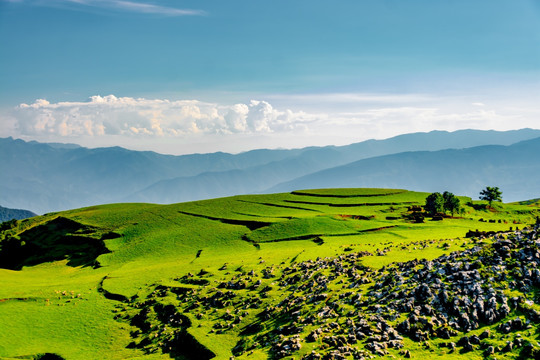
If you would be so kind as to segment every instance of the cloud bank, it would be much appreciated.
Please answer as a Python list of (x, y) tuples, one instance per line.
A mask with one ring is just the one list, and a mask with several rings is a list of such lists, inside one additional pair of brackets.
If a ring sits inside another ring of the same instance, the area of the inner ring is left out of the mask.
[(405, 95), (401, 99), (399, 95), (384, 96), (376, 95), (333, 94), (324, 107), (325, 99), (319, 95), (310, 100), (310, 95), (290, 99), (286, 96), (269, 96), (262, 100), (253, 100), (229, 104), (223, 104), (192, 100), (154, 99), (95, 95), (82, 102), (50, 102), (44, 99), (38, 99), (29, 104), (22, 103), (0, 116), (0, 136), (11, 136), (47, 142), (73, 142), (90, 147), (119, 145), (134, 149), (173, 153), (206, 152), (221, 151), (236, 152), (259, 148), (295, 148), (307, 146), (342, 145), (369, 139), (381, 139), (405, 133), (436, 130), (481, 129), (507, 130), (527, 127), (538, 128), (539, 109), (529, 103), (498, 103), (472, 101), (468, 97), (457, 99)]
[(173, 101), (161, 99), (150, 99), (126, 97), (109, 96), (92, 96), (88, 102), (65, 102), (51, 103), (44, 99), (39, 99), (31, 104), (20, 104), (13, 113), (19, 132), (23, 135), (36, 135), (47, 134), (61, 136), (96, 136), (111, 135), (157, 137), (179, 137), (197, 134), (233, 134), (237, 133), (252, 134), (302, 130), (306, 128), (305, 122), (313, 119), (303, 112), (279, 111), (266, 101), (253, 100), (246, 104), (221, 105), (193, 100), (183, 100)]

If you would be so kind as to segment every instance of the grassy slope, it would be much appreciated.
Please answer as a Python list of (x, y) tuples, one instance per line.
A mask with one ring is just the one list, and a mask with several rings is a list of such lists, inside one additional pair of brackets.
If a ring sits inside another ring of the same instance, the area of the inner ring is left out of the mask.
[[(469, 240), (463, 238), (467, 230), (502, 230), (531, 223), (539, 212), (537, 207), (517, 204), (496, 204), (497, 212), (465, 206), (465, 213), (458, 218), (414, 224), (398, 218), (412, 205), (422, 204), (427, 194), (400, 190), (360, 189), (327, 189), (283, 194), (242, 196), (170, 205), (132, 204), (105, 205), (62, 212), (61, 216), (97, 228), (104, 233), (112, 231), (123, 236), (104, 241), (111, 252), (97, 258), (102, 267), (70, 267), (65, 260), (25, 268), (21, 271), (0, 269), (0, 319), (0, 357), (12, 357), (48, 352), (58, 353), (68, 359), (110, 358), (117, 359), (143, 356), (140, 350), (127, 348), (133, 328), (126, 322), (115, 320), (114, 315), (119, 305), (117, 301), (107, 299), (99, 292), (100, 282), (107, 291), (129, 297), (142, 294), (156, 284), (170, 284), (187, 273), (197, 273), (202, 269), (209, 272), (209, 281), (222, 281), (235, 275), (234, 269), (262, 271), (268, 265), (303, 261), (320, 257), (339, 255), (349, 250), (374, 252), (387, 249), (386, 255), (363, 258), (363, 264), (378, 268), (393, 262), (419, 258), (433, 258), (469, 245)], [(218, 335), (210, 335), (211, 321), (198, 321), (190, 317), (195, 325), (189, 331), (220, 358), (231, 357), (230, 349), (238, 342), (237, 332)], [(60, 214), (53, 213), (20, 222), (14, 234), (54, 219)], [(430, 246), (421, 241), (447, 239), (450, 247)], [(267, 358), (265, 352), (255, 352), (250, 358)], [(479, 222), (480, 218), (501, 220), (501, 223)], [(357, 215), (373, 217), (369, 220), (355, 219)], [(323, 240), (321, 245), (313, 241), (317, 237)], [(148, 357), (161, 357), (158, 352)], [(462, 197), (462, 204), (471, 200)]]

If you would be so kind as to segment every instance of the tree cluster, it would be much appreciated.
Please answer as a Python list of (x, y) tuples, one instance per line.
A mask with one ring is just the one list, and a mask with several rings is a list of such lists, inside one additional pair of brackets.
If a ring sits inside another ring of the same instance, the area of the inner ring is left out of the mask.
[(437, 191), (429, 195), (426, 199), (426, 203), (424, 207), (427, 212), (432, 216), (440, 213), (444, 213), (449, 212), (453, 215), (460, 210), (460, 199), (450, 192), (446, 191), (442, 194)]

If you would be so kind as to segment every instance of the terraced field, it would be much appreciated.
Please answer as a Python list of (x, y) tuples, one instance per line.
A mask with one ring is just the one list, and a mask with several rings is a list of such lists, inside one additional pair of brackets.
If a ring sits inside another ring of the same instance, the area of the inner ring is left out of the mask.
[[(461, 214), (435, 221), (425, 215), (421, 208), (428, 194), (395, 189), (321, 189), (269, 195), (250, 195), (170, 205), (136, 204), (113, 204), (48, 214), (15, 223), (0, 234), (0, 358), (39, 358), (46, 353), (67, 359), (173, 358), (178, 359), (293, 359), (395, 357), (485, 358), (523, 358), (538, 356), (538, 285), (535, 268), (538, 243), (531, 228), (540, 212), (537, 201), (518, 204), (495, 204), (492, 209), (484, 203), (461, 196)], [(485, 317), (474, 305), (480, 303), (484, 312), (493, 307), (493, 317)], [(482, 284), (478, 293), (469, 293), (468, 286), (474, 283)], [(443, 289), (448, 296), (447, 303), (439, 299)], [(493, 238), (486, 232), (501, 232)]]

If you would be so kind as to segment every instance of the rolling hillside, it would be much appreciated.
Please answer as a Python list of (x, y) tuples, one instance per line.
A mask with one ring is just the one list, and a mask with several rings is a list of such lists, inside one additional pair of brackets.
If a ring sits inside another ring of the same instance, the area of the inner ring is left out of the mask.
[[(113, 204), (76, 209), (22, 220), (0, 233), (0, 358), (40, 358), (46, 354), (57, 359), (231, 359), (316, 359), (324, 357), (363, 358), (385, 356), (423, 358), (481, 359), (488, 350), (502, 360), (537, 354), (539, 304), (536, 294), (540, 281), (535, 272), (526, 270), (539, 260), (533, 232), (524, 228), (535, 222), (540, 210), (535, 204), (494, 204), (491, 209), (483, 202), (460, 196), (462, 210), (458, 217), (431, 218), (420, 209), (428, 194), (395, 189), (325, 189), (266, 195), (249, 195), (169, 205), (139, 204)], [(467, 287), (473, 277), (481, 289)], [(474, 295), (472, 304), (464, 301), (469, 292)], [(475, 310), (476, 303), (482, 303), (482, 310)]]

